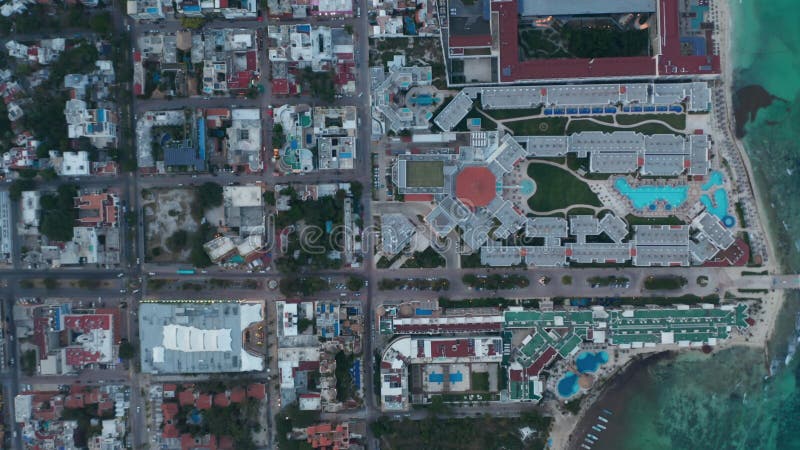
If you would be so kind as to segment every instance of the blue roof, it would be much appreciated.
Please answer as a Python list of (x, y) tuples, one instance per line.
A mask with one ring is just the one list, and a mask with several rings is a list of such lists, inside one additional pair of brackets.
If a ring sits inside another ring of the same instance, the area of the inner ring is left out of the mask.
[(204, 162), (206, 158), (205, 151), (206, 153), (206, 142), (205, 121), (203, 118), (198, 118), (198, 134), (199, 150), (198, 148), (199, 158)]

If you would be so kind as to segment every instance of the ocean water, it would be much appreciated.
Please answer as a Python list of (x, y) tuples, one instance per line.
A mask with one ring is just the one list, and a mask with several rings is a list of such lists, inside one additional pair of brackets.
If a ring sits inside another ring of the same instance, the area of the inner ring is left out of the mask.
[[(685, 353), (678, 356), (664, 354), (637, 364), (638, 368), (627, 371), (586, 415), (592, 419), (604, 408), (613, 410), (614, 416), (593, 449), (699, 450), (704, 449), (800, 449), (800, 353), (774, 377), (765, 380), (770, 357), (783, 359), (794, 328), (795, 316), (800, 306), (800, 293), (788, 294), (786, 305), (780, 316), (768, 353), (758, 348), (734, 348), (709, 356), (699, 352)], [(738, 128), (755, 171), (755, 178), (770, 209), (772, 228), (784, 270), (800, 273), (800, 2), (793, 0), (727, 0), (732, 8), (735, 33), (732, 46)], [(571, 448), (578, 448), (583, 438), (578, 431), (573, 437)]]

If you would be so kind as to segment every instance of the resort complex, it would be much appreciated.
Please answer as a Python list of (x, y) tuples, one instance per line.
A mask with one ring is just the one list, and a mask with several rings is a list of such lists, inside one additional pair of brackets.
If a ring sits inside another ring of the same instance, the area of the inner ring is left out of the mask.
[[(7, 0), (1, 6), (0, 71), (0, 449), (319, 450), (441, 449), (800, 448), (792, 423), (794, 390), (800, 322), (782, 302), (800, 290), (797, 190), (796, 113), (796, 39), (779, 29), (799, 22), (787, 0), (734, 2), (719, 0), (176, 0), (125, 0), (124, 4)], [(747, 45), (736, 51), (729, 38), (744, 22)], [(750, 17), (769, 18), (754, 28)]]
[[(575, 377), (576, 384), (565, 391), (560, 380), (556, 391), (560, 397), (570, 397), (578, 392), (576, 371), (583, 376), (581, 389), (588, 389), (594, 380), (589, 374), (596, 372), (601, 364), (608, 363), (610, 349), (645, 349), (714, 346), (751, 326), (744, 304), (719, 306), (704, 304), (694, 307), (680, 306), (638, 308), (634, 307), (608, 308), (597, 306), (588, 309), (568, 308), (563, 310), (527, 309), (516, 306), (497, 314), (461, 314), (458, 310), (426, 309), (401, 306), (385, 307), (385, 314), (379, 318), (381, 333), (395, 336), (383, 352), (381, 360), (381, 385), (382, 409), (386, 411), (407, 411), (413, 404), (428, 404), (435, 395), (451, 402), (484, 401), (541, 401), (547, 388), (554, 385), (553, 375), (563, 373), (567, 381)], [(582, 346), (606, 349), (599, 354), (603, 360), (593, 364), (586, 360), (592, 353), (579, 353)]]

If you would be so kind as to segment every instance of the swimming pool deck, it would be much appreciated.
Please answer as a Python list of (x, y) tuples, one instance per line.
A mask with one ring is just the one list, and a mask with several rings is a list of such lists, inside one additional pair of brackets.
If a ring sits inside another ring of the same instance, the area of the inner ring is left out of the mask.
[(626, 348), (654, 347), (660, 345), (696, 346), (703, 344), (714, 344), (729, 337), (733, 328), (748, 328), (746, 305), (716, 307), (709, 305), (704, 307), (644, 308), (637, 309), (548, 311), (530, 310), (504, 312), (504, 327), (503, 338), (504, 346), (512, 348), (513, 329), (532, 330), (513, 351), (504, 357), (503, 364), (507, 365), (512, 361), (521, 365), (528, 376), (536, 376), (558, 356), (565, 359), (577, 353), (585, 342), (595, 342), (599, 345), (610, 345)]

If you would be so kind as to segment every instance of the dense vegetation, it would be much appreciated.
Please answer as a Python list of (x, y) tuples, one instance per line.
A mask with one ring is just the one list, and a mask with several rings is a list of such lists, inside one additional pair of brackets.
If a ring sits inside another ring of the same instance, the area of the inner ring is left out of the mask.
[(431, 280), (419, 278), (410, 280), (398, 278), (391, 279), (389, 278), (385, 278), (379, 281), (378, 286), (379, 290), (400, 290), (404, 289), (421, 290), (431, 290), (435, 291), (448, 290), (450, 285), (449, 280), (443, 278), (431, 279)]
[(355, 359), (355, 355), (347, 354), (340, 350), (335, 356), (336, 366), (335, 372), (337, 396), (337, 401), (344, 402), (354, 397), (354, 381), (350, 371), (352, 369)]
[(502, 274), (481, 275), (467, 274), (462, 277), (462, 281), (467, 285), (478, 290), (489, 290), (512, 289), (522, 288), (526, 287), (530, 284), (530, 280), (526, 276), (515, 274), (500, 275)]
[(687, 284), (687, 279), (680, 276), (674, 276), (666, 275), (664, 276), (651, 276), (645, 279), (645, 284), (644, 282), (645, 289), (652, 290), (679, 290)]
[(40, 201), (41, 211), (40, 232), (51, 240), (64, 242), (69, 241), (73, 238), (73, 229), (74, 223), (77, 217), (77, 210), (75, 209), (74, 198), (78, 195), (77, 186), (70, 184), (64, 184), (59, 186), (56, 194), (46, 194), (42, 195)]
[(648, 54), (649, 44), (649, 30), (625, 30), (621, 31), (610, 27), (580, 27), (566, 26), (560, 30), (561, 37), (566, 44), (569, 53), (579, 58), (592, 58), (642, 56)]
[(445, 258), (442, 256), (431, 247), (427, 247), (423, 252), (415, 252), (403, 263), (402, 268), (436, 268), (445, 266)]
[(328, 257), (334, 251), (338, 251), (342, 248), (341, 241), (342, 235), (341, 231), (344, 215), (343, 207), (346, 194), (345, 190), (340, 190), (332, 197), (323, 197), (316, 200), (303, 200), (299, 198), (295, 190), (289, 187), (281, 193), (290, 197), (290, 209), (279, 214), (276, 220), (277, 228), (284, 228), (290, 225), (297, 225), (297, 229), (288, 235), (288, 250), (284, 256), (276, 260), (276, 267), (283, 273), (296, 273), (306, 267), (314, 270), (339, 268), (342, 260)]
[[(478, 418), (437, 418), (433, 420), (424, 420), (414, 421), (406, 419), (401, 421), (393, 421), (383, 415), (369, 426), (377, 438), (380, 438), (388, 449), (421, 449), (432, 450), (457, 449), (461, 450), (508, 449), (545, 449), (544, 438), (551, 425), (552, 419), (532, 411), (523, 413), (520, 417), (491, 417), (488, 413)], [(538, 436), (529, 438), (522, 442), (519, 428), (530, 427), (538, 432)]]
[(218, 436), (230, 436), (234, 442), (236, 450), (251, 450), (256, 448), (251, 433), (260, 431), (262, 426), (259, 420), (259, 412), (260, 406), (258, 401), (254, 399), (248, 399), (241, 404), (233, 403), (226, 407), (215, 406), (210, 409), (202, 411), (202, 420), (198, 425), (187, 420), (195, 408), (191, 406), (182, 407), (178, 415), (176, 426), (180, 432), (188, 432), (194, 436), (210, 434)]
[(319, 277), (282, 277), (279, 286), (280, 291), (283, 295), (290, 296), (300, 295), (303, 296), (309, 296), (320, 291), (327, 289), (328, 285), (327, 281)]

